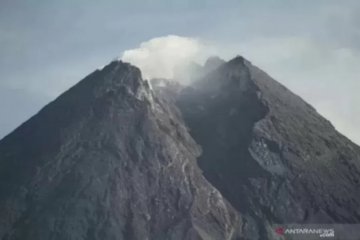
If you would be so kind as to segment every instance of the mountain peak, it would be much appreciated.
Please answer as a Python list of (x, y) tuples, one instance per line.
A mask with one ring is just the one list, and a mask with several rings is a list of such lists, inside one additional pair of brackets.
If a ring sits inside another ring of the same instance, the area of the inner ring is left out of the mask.
[(206, 239), (210, 236), (214, 239), (228, 239), (240, 232), (241, 218), (216, 189), (207, 182), (196, 163), (196, 159), (200, 152), (200, 148), (190, 136), (175, 105), (159, 96), (149, 103), (153, 94), (141, 77), (139, 69), (121, 61), (114, 61), (100, 70), (95, 71), (59, 97), (11, 134), (0, 143), (0, 239), (57, 239), (77, 240), (82, 239), (135, 239)]
[(237, 55), (237, 56), (233, 58), (227, 62), (229, 65), (233, 65), (233, 66), (245, 64), (245, 61), (247, 61), (243, 56), (239, 55)]
[(115, 60), (106, 66), (101, 70), (95, 72), (103, 75), (102, 80), (103, 82), (97, 85), (107, 91), (119, 89), (123, 88), (127, 90), (130, 94), (135, 94), (142, 89), (138, 89), (146, 86), (146, 85), (142, 79), (141, 73), (140, 69), (134, 66), (129, 63), (123, 62), (120, 60)]
[(226, 63), (218, 59), (209, 60), (207, 66), (213, 68), (187, 87), (162, 79), (153, 79), (154, 91), (142, 77), (138, 68), (121, 61), (114, 61), (86, 77), (47, 106), (0, 142), (0, 239), (13, 240), (23, 239), (58, 240), (118, 239), (122, 240), (165, 239), (173, 240), (236, 239), (273, 239), (274, 225), (289, 223), (355, 223), (360, 221), (360, 194), (358, 190), (360, 171), (360, 148), (339, 133), (307, 103), (242, 57), (238, 56)]
[(212, 70), (215, 69), (225, 63), (225, 60), (224, 60), (217, 56), (213, 56), (209, 57), (206, 61), (204, 65), (204, 68), (208, 70)]
[[(267, 229), (274, 223), (283, 224), (290, 223), (355, 223), (360, 221), (359, 202), (351, 199), (360, 199), (358, 188), (360, 169), (360, 148), (336, 131), (328, 121), (318, 114), (314, 108), (284, 86), (239, 55), (210, 73), (188, 89), (184, 89), (178, 98), (178, 104), (194, 139), (202, 148), (203, 152), (199, 159), (199, 165), (207, 178), (240, 213), (250, 217), (257, 227), (260, 234), (259, 239), (271, 239)], [(249, 239), (258, 239), (253, 236)], [(348, 174), (352, 176), (343, 178)]]

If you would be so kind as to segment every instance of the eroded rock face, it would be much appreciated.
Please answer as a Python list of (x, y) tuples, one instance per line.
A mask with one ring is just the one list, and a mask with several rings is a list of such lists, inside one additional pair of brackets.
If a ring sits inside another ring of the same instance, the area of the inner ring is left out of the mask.
[(140, 239), (233, 239), (240, 234), (241, 218), (216, 189), (206, 181), (196, 163), (196, 159), (200, 154), (200, 148), (189, 135), (179, 113), (175, 107), (154, 96), (137, 68), (121, 62), (113, 62), (102, 70), (93, 73), (53, 102), (0, 142), (0, 239), (8, 240), (19, 239)]
[(282, 223), (358, 223), (360, 219), (360, 189), (359, 185), (360, 173), (360, 148), (336, 131), (331, 124), (317, 113), (315, 109), (263, 72), (241, 57), (238, 57), (224, 64), (182, 92), (178, 97), (178, 105), (194, 139), (203, 148), (203, 153), (199, 158), (199, 164), (207, 178), (240, 213), (252, 222), (261, 239), (271, 238), (271, 225)]
[(200, 239), (207, 240), (273, 239), (273, 225), (281, 223), (356, 223), (360, 221), (360, 197), (359, 180), (360, 148), (339, 133), (307, 103), (240, 56), (226, 63), (213, 57), (189, 87), (159, 79), (154, 81), (151, 89), (148, 82), (142, 80), (140, 70), (124, 62), (115, 61), (91, 74), (47, 106), (0, 142), (0, 240), (36, 239), (55, 240), (103, 239), (166, 240)]

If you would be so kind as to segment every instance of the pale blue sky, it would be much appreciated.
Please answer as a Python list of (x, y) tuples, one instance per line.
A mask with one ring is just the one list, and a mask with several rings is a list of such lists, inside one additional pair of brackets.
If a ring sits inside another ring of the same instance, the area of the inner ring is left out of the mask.
[(165, 36), (170, 34), (198, 38), (216, 47), (220, 55), (226, 58), (240, 54), (266, 70), (271, 75), (305, 98), (334, 123), (337, 128), (355, 141), (360, 142), (360, 107), (360, 99), (358, 95), (360, 71), (360, 2), (353, 0), (249, 0), (245, 1), (185, 0), (178, 1), (164, 0), (124, 1), (66, 0), (61, 1), (49, 0), (0, 0), (0, 138), (9, 132), (40, 109), (45, 104), (99, 66), (106, 64), (127, 49), (138, 47), (140, 43), (155, 37)]

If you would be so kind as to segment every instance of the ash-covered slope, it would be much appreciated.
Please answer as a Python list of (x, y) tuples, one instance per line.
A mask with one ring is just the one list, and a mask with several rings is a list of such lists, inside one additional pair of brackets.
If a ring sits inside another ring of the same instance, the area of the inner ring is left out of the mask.
[(360, 223), (360, 148), (339, 133), (307, 103), (241, 57), (237, 57), (227, 63), (213, 57), (197, 76), (204, 76), (185, 89), (177, 83), (164, 84), (161, 78), (152, 91), (138, 69), (120, 61), (114, 61), (103, 69), (94, 72), (54, 101), (0, 142), (0, 240), (80, 240), (84, 239), (165, 240), (202, 239), (209, 240), (275, 239), (273, 225), (281, 223)]
[(196, 159), (200, 154), (200, 148), (189, 135), (178, 111), (174, 106), (162, 99), (154, 96), (146, 82), (141, 79), (140, 71), (135, 67), (116, 60), (101, 70), (97, 70), (51, 103), (0, 142), (0, 240), (64, 240), (99, 239), (103, 240), (186, 239), (234, 239), (241, 234), (242, 221), (238, 214), (223, 198), (219, 192), (206, 181), (196, 163)]
[(199, 159), (199, 164), (207, 178), (240, 213), (247, 218), (257, 231), (260, 239), (271, 238), (271, 225), (279, 223), (360, 223), (360, 148), (335, 130), (331, 124), (317, 113), (315, 109), (263, 72), (241, 57), (237, 57), (217, 68), (181, 92), (178, 97), (178, 105), (194, 139), (202, 147), (203, 152)]

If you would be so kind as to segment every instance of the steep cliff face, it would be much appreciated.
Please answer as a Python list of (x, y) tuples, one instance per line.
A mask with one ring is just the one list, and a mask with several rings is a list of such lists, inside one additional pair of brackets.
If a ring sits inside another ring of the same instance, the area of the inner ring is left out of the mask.
[(146, 82), (142, 80), (138, 69), (128, 64), (116, 61), (107, 66), (103, 70), (94, 72), (47, 106), (36, 115), (0, 142), (0, 239), (8, 240), (19, 239), (142, 239), (233, 239), (240, 233), (241, 220), (235, 210), (224, 200), (219, 192), (206, 181), (196, 163), (196, 159), (200, 154), (200, 148), (189, 135), (176, 108), (153, 95)]
[(158, 79), (151, 89), (137, 68), (121, 61), (114, 61), (103, 69), (95, 71), (43, 109), (0, 142), (0, 240), (34, 239), (38, 240), (89, 239), (179, 240), (188, 239), (219, 240), (274, 239), (273, 224), (285, 223), (355, 223), (360, 221), (360, 148), (339, 133), (308, 104), (240, 56), (226, 63), (213, 57), (198, 76), (203, 76), (188, 87)]
[(240, 56), (219, 67), (180, 93), (178, 99), (178, 105), (182, 112), (191, 134), (197, 143), (202, 146), (203, 153), (199, 158), (199, 164), (207, 178), (240, 213), (250, 219), (262, 239), (271, 237), (271, 225), (278, 223), (356, 223), (360, 221), (360, 148), (336, 131), (331, 124), (317, 113), (315, 109)]

